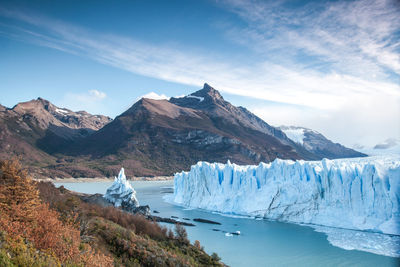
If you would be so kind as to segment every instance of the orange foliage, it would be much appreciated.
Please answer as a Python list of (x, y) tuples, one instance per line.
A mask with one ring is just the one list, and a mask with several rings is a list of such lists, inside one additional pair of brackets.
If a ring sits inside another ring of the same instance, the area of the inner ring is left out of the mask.
[[(36, 217), (35, 211), (40, 204), (39, 194), (35, 182), (28, 178), (27, 172), (21, 169), (19, 162), (15, 160), (7, 160), (0, 163), (0, 169), (1, 173), (0, 180), (0, 210), (3, 211), (9, 215), (11, 220), (26, 221), (32, 220), (32, 218)], [(18, 207), (17, 211), (14, 209)]]
[(25, 171), (22, 171), (19, 162), (13, 161), (5, 161), (0, 163), (0, 230), (6, 231), (11, 237), (18, 238), (25, 238), (34, 244), (37, 249), (53, 253), (61, 262), (78, 264), (82, 263), (88, 266), (113, 266), (113, 259), (102, 254), (96, 254), (88, 244), (85, 251), (80, 251), (79, 247), (81, 243), (79, 228), (71, 223), (62, 223), (59, 219), (59, 214), (55, 211), (50, 209), (47, 203), (41, 203), (35, 182), (30, 179)]

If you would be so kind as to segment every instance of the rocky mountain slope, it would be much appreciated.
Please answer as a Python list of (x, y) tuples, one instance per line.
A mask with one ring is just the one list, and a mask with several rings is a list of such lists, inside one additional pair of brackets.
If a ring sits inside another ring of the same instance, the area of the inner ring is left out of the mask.
[(320, 158), (325, 158), (332, 159), (341, 158), (362, 157), (367, 156), (364, 154), (349, 148), (345, 147), (338, 143), (334, 143), (317, 131), (302, 127), (290, 126), (281, 126), (280, 129), (291, 139), (302, 146), (308, 151), (314, 154)]
[(278, 157), (288, 159), (316, 159), (316, 156), (302, 148), (286, 137), (282, 131), (270, 126), (244, 108), (238, 108), (225, 101), (221, 95), (214, 89), (206, 84), (204, 88), (191, 95), (181, 98), (173, 98), (169, 101), (165, 100), (141, 99), (129, 109), (99, 131), (77, 142), (75, 146), (71, 146), (65, 153), (72, 156), (90, 156), (110, 167), (116, 168), (122, 164), (131, 170), (136, 170), (136, 175), (152, 175), (171, 174), (182, 169), (187, 170), (192, 165), (201, 160), (222, 162), (231, 161), (240, 164), (253, 164), (261, 161), (268, 162)]
[(29, 166), (50, 166), (56, 164), (58, 158), (54, 156), (54, 152), (64, 149), (77, 140), (88, 136), (101, 128), (106, 124), (111, 121), (111, 118), (101, 115), (92, 115), (84, 111), (74, 112), (67, 109), (59, 108), (48, 101), (39, 97), (38, 99), (20, 103), (11, 108), (6, 108), (2, 106), (0, 110), (0, 158), (8, 158), (14, 156), (20, 156), (24, 163), (28, 163)]
[[(30, 166), (43, 167), (39, 170), (48, 170), (40, 176), (63, 176), (84, 177), (115, 176), (122, 165), (132, 171), (126, 175), (144, 176), (171, 175), (178, 171), (187, 170), (198, 161), (221, 162), (229, 161), (239, 164), (256, 164), (262, 161), (269, 162), (277, 158), (314, 160), (334, 155), (326, 153), (322, 155), (318, 149), (313, 150), (289, 138), (281, 129), (271, 126), (243, 107), (236, 107), (225, 101), (218, 91), (205, 83), (203, 89), (184, 97), (165, 100), (141, 99), (126, 111), (112, 120), (108, 117), (81, 112), (75, 112), (57, 107), (42, 98), (17, 105), (11, 109), (0, 110), (1, 129), (0, 138), (1, 157), (12, 155), (21, 155)], [(339, 157), (342, 150), (337, 152), (333, 157)], [(345, 153), (345, 157), (353, 155)]]

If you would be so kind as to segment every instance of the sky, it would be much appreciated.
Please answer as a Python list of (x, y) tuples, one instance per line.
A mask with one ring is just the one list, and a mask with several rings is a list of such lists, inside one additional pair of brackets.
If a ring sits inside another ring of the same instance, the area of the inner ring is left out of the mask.
[(164, 97), (187, 95), (202, 88), (205, 82), (219, 90), (225, 99), (238, 106), (244, 106), (273, 126), (288, 125), (302, 126), (317, 130), (333, 141), (352, 147), (372, 146), (386, 140), (400, 139), (400, 0), (316, 1), (281, 0), (267, 1), (222, 0), (170, 1), (106, 1), (102, 0), (70, 1), (45, 0), (37, 1), (0, 1), (0, 104), (10, 107), (20, 102), (42, 97), (61, 107), (114, 117), (123, 112), (143, 96)]

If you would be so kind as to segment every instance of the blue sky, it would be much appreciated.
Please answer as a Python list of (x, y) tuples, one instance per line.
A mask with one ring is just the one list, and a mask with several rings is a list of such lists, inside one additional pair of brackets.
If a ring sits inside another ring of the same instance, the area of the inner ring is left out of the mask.
[(0, 1), (0, 104), (10, 107), (19, 102), (42, 97), (61, 107), (103, 114), (114, 117), (128, 108), (140, 97), (149, 93), (170, 96), (185, 95), (201, 88), (205, 81), (220, 91), (232, 104), (245, 106), (272, 125), (295, 125), (308, 127), (319, 131), (334, 141), (349, 145), (373, 145), (389, 138), (400, 138), (400, 4), (394, 0), (326, 1), (245, 1), (239, 0), (157, 1), (93, 1)]

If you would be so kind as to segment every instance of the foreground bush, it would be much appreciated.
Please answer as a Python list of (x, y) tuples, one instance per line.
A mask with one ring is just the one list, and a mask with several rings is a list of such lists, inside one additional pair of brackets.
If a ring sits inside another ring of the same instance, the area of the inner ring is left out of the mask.
[(104, 207), (83, 202), (80, 195), (73, 193), (62, 187), (57, 189), (52, 183), (38, 182), (33, 182), (15, 161), (5, 161), (0, 163), (0, 266), (173, 266), (222, 266), (218, 258), (207, 255), (197, 241), (196, 246), (189, 244), (185, 227), (177, 225), (174, 233), (166, 228), (139, 215), (134, 215), (113, 207)]
[[(97, 266), (112, 266), (113, 259), (102, 254), (96, 255), (90, 247), (85, 247), (81, 246), (79, 226), (70, 221), (63, 222), (59, 219), (59, 215), (56, 211), (49, 209), (48, 204), (44, 203), (40, 200), (38, 191), (35, 182), (31, 180), (25, 171), (23, 171), (16, 160), (0, 162), (0, 230), (6, 233), (8, 237), (8, 244), (19, 244), (22, 239), (39, 251), (48, 253), (55, 256), (58, 261), (65, 264), (71, 264)], [(13, 253), (17, 256), (11, 258), (14, 263), (21, 255)], [(95, 258), (100, 262), (91, 262)], [(32, 247), (24, 249), (29, 252)], [(25, 255), (29, 259), (29, 253)], [(27, 264), (21, 266), (32, 266)]]

